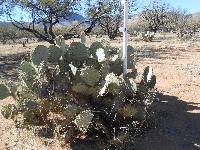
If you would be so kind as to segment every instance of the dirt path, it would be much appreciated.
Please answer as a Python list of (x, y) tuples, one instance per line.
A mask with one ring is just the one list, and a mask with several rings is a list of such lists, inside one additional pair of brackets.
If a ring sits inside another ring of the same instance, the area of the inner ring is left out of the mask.
[[(148, 47), (151, 47), (149, 53), (146, 49), (146, 58), (142, 58), (138, 63), (138, 68), (142, 69), (146, 66), (149, 65), (153, 67), (157, 78), (157, 84), (156, 86), (160, 94), (157, 95), (157, 102), (154, 104), (153, 109), (157, 118), (156, 123), (156, 128), (149, 131), (137, 140), (135, 147), (130, 148), (136, 150), (200, 150), (200, 48), (188, 45), (181, 44), (181, 45), (170, 43), (157, 43), (152, 42)], [(11, 142), (10, 137), (18, 138), (17, 132), (21, 132), (13, 128), (14, 126), (12, 122), (3, 118), (0, 113), (0, 149), (16, 149), (16, 145), (18, 145), (19, 149), (50, 149), (47, 147), (41, 146), (38, 140), (31, 140), (33, 135), (29, 134), (27, 137), (21, 136), (15, 142)], [(6, 103), (9, 103), (9, 98), (3, 101), (0, 101), (0, 107)], [(140, 43), (144, 48), (146, 43)], [(53, 149), (61, 149), (55, 146)]]
[(157, 78), (157, 90), (163, 93), (157, 95), (157, 101), (154, 105), (153, 108), (155, 112), (155, 116), (157, 117), (156, 128), (147, 132), (144, 136), (139, 139), (135, 147), (136, 150), (200, 150), (200, 49), (194, 49), (182, 47), (173, 47), (165, 53), (161, 52), (162, 53), (159, 57), (149, 58), (144, 59), (143, 61), (138, 63), (138, 67), (142, 68), (148, 64), (153, 67)]

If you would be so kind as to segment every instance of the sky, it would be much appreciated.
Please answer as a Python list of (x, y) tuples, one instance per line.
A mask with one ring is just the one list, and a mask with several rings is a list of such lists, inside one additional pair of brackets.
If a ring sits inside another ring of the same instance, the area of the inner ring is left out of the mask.
[[(165, 2), (171, 4), (169, 5), (175, 8), (178, 8), (187, 9), (187, 12), (190, 13), (195, 13), (200, 12), (200, 0), (162, 0)], [(141, 7), (137, 10), (140, 11), (141, 11), (144, 6), (148, 4), (148, 3), (153, 0), (137, 0), (138, 6)], [(19, 14), (17, 15), (16, 16), (17, 21), (19, 19), (20, 21), (22, 15), (23, 17), (24, 15), (25, 20), (29, 19), (28, 18), (25, 14), (27, 14), (19, 11), (21, 10), (17, 10), (16, 9), (15, 14)], [(7, 19), (4, 17), (0, 17), (0, 21), (4, 21)]]
[[(170, 4), (170, 6), (177, 8), (187, 9), (188, 13), (195, 13), (200, 12), (200, 0), (162, 0), (165, 2)], [(147, 4), (152, 0), (138, 0), (139, 3), (143, 5)]]
[(200, 0), (169, 0), (171, 5), (177, 8), (178, 7), (185, 8), (189, 11), (187, 12), (194, 13), (200, 12)]

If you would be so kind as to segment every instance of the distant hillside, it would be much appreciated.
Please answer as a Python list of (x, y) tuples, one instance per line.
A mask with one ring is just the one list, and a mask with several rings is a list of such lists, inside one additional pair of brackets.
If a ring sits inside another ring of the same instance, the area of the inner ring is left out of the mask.
[(198, 13), (194, 13), (193, 16), (200, 16), (200, 12), (196, 12)]
[(13, 23), (0, 21), (0, 26), (4, 26), (11, 25)]
[(76, 14), (72, 14), (74, 15), (68, 16), (59, 20), (59, 24), (64, 25), (66, 25), (67, 24), (75, 21), (82, 22), (86, 20), (82, 15)]

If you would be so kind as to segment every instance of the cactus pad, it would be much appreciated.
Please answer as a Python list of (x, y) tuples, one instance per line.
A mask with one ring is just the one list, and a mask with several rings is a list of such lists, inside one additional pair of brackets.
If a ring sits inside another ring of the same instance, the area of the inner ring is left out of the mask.
[(64, 52), (68, 50), (69, 47), (66, 43), (65, 45), (65, 40), (63, 36), (61, 35), (60, 35), (56, 37), (55, 41), (57, 46), (59, 46), (59, 49), (60, 47), (63, 51)]
[(82, 83), (78, 83), (72, 86), (72, 90), (77, 93), (79, 93), (85, 95), (90, 95), (89, 91), (88, 90), (88, 86), (86, 84)]
[(103, 50), (104, 47), (101, 42), (95, 42), (93, 43), (92, 43), (89, 49), (89, 55), (95, 56), (97, 51), (97, 49), (102, 48)]
[(74, 121), (74, 122), (81, 132), (82, 131), (84, 133), (86, 133), (91, 122), (94, 116), (94, 114), (90, 111), (92, 110), (84, 110), (86, 111), (82, 111), (79, 115), (77, 115), (75, 120)]
[(34, 81), (37, 75), (37, 73), (36, 69), (31, 62), (22, 61), (24, 62), (21, 63), (21, 72), (22, 70), (21, 75), (22, 79), (26, 84), (28, 88), (29, 86), (29, 88), (33, 86)]
[(4, 118), (9, 119), (13, 119), (15, 115), (16, 117), (17, 113), (17, 109), (15, 105), (13, 104), (9, 104), (5, 106), (3, 106), (3, 107), (1, 111), (1, 112), (4, 117)]
[(102, 62), (106, 61), (106, 57), (105, 50), (101, 48), (99, 48), (98, 50), (97, 48), (96, 54), (98, 61), (98, 62)]
[(49, 54), (48, 58), (49, 62), (54, 63), (58, 63), (58, 62), (60, 59), (63, 53), (62, 49), (56, 46), (52, 45), (50, 46), (49, 47)]
[(81, 43), (85, 44), (86, 42), (86, 36), (84, 31), (83, 31), (80, 36), (81, 42)]
[(24, 75), (28, 77), (33, 76), (37, 75), (35, 74), (37, 73), (35, 68), (33, 64), (30, 62), (23, 61), (21, 64), (21, 70), (23, 74)]
[(110, 67), (111, 65), (110, 70), (110, 71), (117, 75), (121, 75), (123, 72), (123, 63), (121, 59), (120, 59), (118, 55), (115, 55), (111, 57)]
[(144, 70), (143, 75), (144, 82), (146, 83), (150, 82), (153, 75), (153, 69), (151, 67), (147, 66)]
[(83, 81), (88, 85), (91, 86), (95, 86), (99, 80), (100, 79), (100, 75), (99, 71), (95, 69), (92, 67), (86, 67), (82, 69), (81, 72), (80, 76)]
[(101, 90), (100, 89), (99, 95), (102, 96), (108, 93), (117, 94), (121, 93), (120, 92), (120, 85), (121, 83), (119, 77), (112, 73), (108, 74), (105, 78), (105, 83)]
[(48, 57), (48, 48), (46, 46), (40, 45), (36, 47), (31, 56), (31, 59), (34, 65), (39, 66), (42, 61), (46, 61)]
[(67, 105), (67, 107), (65, 107), (63, 111), (62, 111), (64, 116), (67, 118), (74, 118), (76, 114), (80, 113), (80, 109), (77, 105), (73, 104), (71, 105)]
[(5, 84), (0, 84), (0, 100), (5, 98), (9, 96), (10, 96), (10, 91), (7, 86), (3, 85)]
[(127, 87), (125, 91), (125, 92), (128, 96), (132, 96), (131, 97), (135, 95), (137, 91), (137, 85), (135, 81), (131, 78), (129, 79), (127, 79), (126, 82), (127, 86), (126, 84)]
[(82, 61), (87, 60), (88, 56), (88, 52), (87, 48), (84, 44), (76, 42), (75, 42), (71, 43), (71, 44), (69, 48), (69, 55), (71, 62), (72, 60), (73, 65), (75, 65), (78, 61), (78, 63), (80, 62), (84, 62)]

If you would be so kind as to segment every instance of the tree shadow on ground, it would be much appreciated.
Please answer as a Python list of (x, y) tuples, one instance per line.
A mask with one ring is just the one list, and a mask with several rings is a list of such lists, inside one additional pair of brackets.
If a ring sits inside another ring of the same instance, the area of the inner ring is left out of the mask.
[(179, 58), (182, 57), (184, 60), (184, 57), (180, 55), (182, 54), (181, 53), (173, 51), (173, 49), (169, 48), (159, 48), (147, 47), (145, 48), (141, 48), (136, 51), (138, 51), (137, 54), (138, 59), (141, 60), (145, 58), (151, 58), (163, 60), (171, 58), (173, 59), (177, 59), (177, 55)]
[(195, 113), (191, 113), (191, 111), (197, 111), (199, 112), (200, 108), (200, 107), (194, 105), (198, 105), (198, 103), (187, 103), (173, 96), (158, 94), (157, 97), (158, 101), (153, 104), (152, 109), (153, 109), (155, 113), (156, 123), (156, 128), (150, 130), (143, 134), (143, 136), (139, 138), (138, 139), (134, 147), (130, 149), (137, 150), (199, 150), (200, 148), (196, 145), (200, 145), (200, 113)]
[(18, 78), (18, 72), (19, 66), (22, 60), (30, 58), (29, 57), (29, 53), (25, 52), (27, 53), (21, 53), (15, 54), (4, 56), (0, 56), (0, 80), (11, 80), (16, 81)]
[[(152, 105), (152, 110), (154, 113), (153, 117), (155, 120), (155, 128), (147, 129), (140, 137), (136, 138), (135, 142), (129, 146), (125, 148), (118, 148), (121, 150), (199, 150), (200, 148), (196, 145), (200, 145), (200, 113), (194, 113), (188, 112), (196, 110), (196, 111), (200, 112), (200, 107), (194, 106), (200, 104), (200, 103), (187, 103), (181, 100), (174, 96), (165, 95), (158, 93), (156, 97), (157, 101)], [(73, 145), (72, 149), (75, 150), (91, 149), (92, 150), (101, 150), (101, 144), (94, 143), (90, 142), (84, 142)]]
[(145, 47), (136, 48), (134, 49), (135, 51), (128, 51), (128, 58), (129, 56), (132, 59), (131, 55), (135, 52), (136, 52), (137, 57), (139, 60), (143, 60), (145, 58), (152, 58), (161, 60), (165, 60), (171, 58), (169, 59), (174, 59), (176, 60), (177, 58), (182, 59), (188, 59), (188, 56), (184, 54), (187, 52), (200, 52), (200, 49), (196, 48), (193, 48), (191, 51), (191, 48), (187, 48), (182, 46), (178, 47), (171, 46), (157, 47), (152, 45), (152, 46), (145, 45)]

